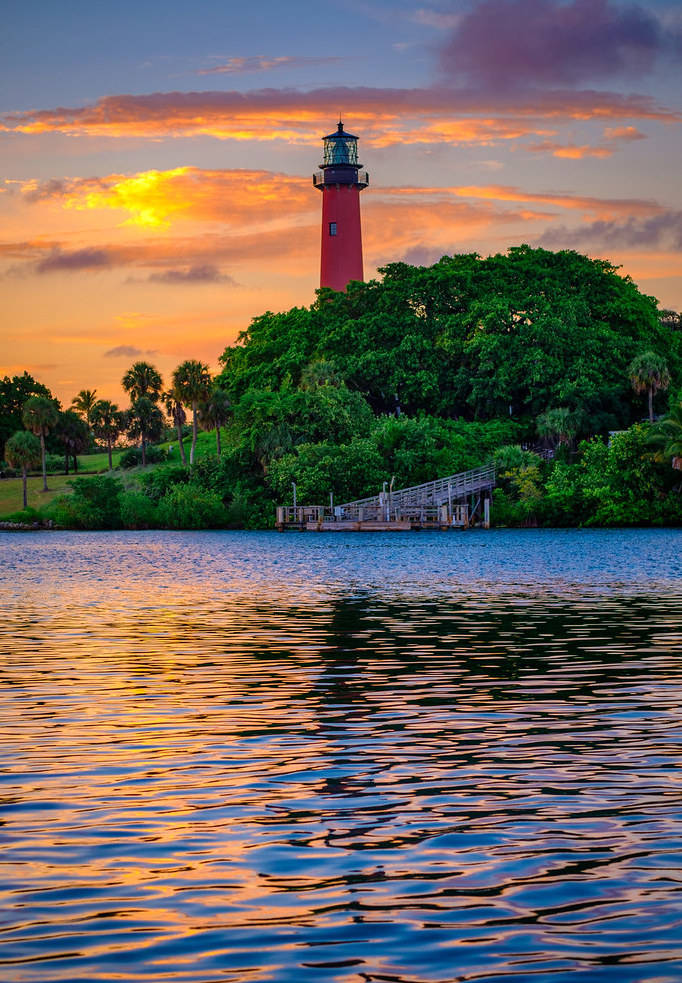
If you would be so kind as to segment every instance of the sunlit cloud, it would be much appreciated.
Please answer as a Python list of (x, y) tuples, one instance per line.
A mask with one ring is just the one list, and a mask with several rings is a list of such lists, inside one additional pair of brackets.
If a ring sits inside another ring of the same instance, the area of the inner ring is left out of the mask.
[(307, 67), (331, 64), (341, 62), (343, 58), (336, 56), (317, 57), (307, 56), (282, 56), (270, 57), (262, 55), (255, 56), (232, 56), (211, 67), (205, 68), (197, 71), (197, 75), (228, 74), (243, 74), (278, 69)]
[(612, 156), (615, 150), (614, 146), (599, 146), (568, 144), (562, 144), (550, 141), (543, 141), (530, 144), (526, 148), (535, 153), (547, 153), (559, 158), (579, 160), (585, 158), (606, 158)]
[(499, 141), (522, 136), (520, 119), (526, 119), (526, 132), (544, 132), (546, 120), (621, 120), (646, 119), (670, 122), (682, 119), (679, 113), (661, 106), (648, 96), (584, 90), (503, 91), (491, 94), (481, 90), (435, 86), (427, 88), (391, 89), (360, 87), (323, 88), (305, 92), (288, 89), (259, 89), (245, 93), (233, 91), (181, 92), (109, 96), (87, 106), (27, 111), (5, 115), (0, 122), (0, 130), (25, 134), (58, 133), (79, 136), (156, 139), (202, 135), (240, 141), (285, 141), (289, 143), (315, 142), (329, 127), (329, 106), (353, 106), (353, 126), (362, 127), (362, 140), (369, 146), (385, 146), (390, 142), (415, 143), (448, 141), (494, 143), (493, 124), (500, 127)]
[(59, 181), (27, 182), (21, 191), (29, 202), (49, 200), (77, 210), (111, 210), (123, 213), (125, 223), (153, 229), (168, 227), (174, 221), (185, 219), (241, 225), (245, 222), (266, 221), (273, 219), (273, 204), (277, 205), (276, 215), (297, 213), (318, 208), (319, 204), (308, 180), (263, 171), (247, 170), (209, 170), (184, 166), (165, 171), (153, 170), (131, 175), (114, 174), (98, 179), (79, 178)]

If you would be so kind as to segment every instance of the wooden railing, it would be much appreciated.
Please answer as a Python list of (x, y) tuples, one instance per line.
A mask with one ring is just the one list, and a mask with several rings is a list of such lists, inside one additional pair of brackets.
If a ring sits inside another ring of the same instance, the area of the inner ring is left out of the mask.
[(383, 492), (371, 497), (346, 503), (339, 507), (344, 509), (373, 506), (404, 510), (414, 507), (440, 506), (446, 503), (451, 504), (477, 492), (494, 487), (496, 482), (495, 468), (492, 464), (422, 484), (392, 491)]

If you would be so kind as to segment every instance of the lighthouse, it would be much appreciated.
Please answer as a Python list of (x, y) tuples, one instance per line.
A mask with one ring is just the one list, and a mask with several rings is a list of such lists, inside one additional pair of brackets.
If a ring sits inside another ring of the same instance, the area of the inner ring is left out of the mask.
[(349, 281), (363, 279), (362, 243), (359, 194), (369, 183), (369, 175), (358, 162), (358, 137), (344, 131), (343, 122), (339, 121), (337, 131), (322, 138), (324, 149), (322, 168), (313, 175), (313, 183), (322, 193), (321, 264), (320, 286), (344, 292)]

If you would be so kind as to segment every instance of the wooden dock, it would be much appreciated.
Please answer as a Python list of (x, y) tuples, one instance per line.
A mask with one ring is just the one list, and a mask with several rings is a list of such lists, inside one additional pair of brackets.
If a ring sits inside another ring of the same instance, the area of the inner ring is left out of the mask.
[(277, 507), (276, 528), (281, 531), (293, 530), (326, 532), (335, 531), (403, 531), (423, 529), (465, 529), (475, 526), (489, 528), (492, 490), (495, 485), (495, 470), (493, 466), (486, 466), (399, 490), (386, 489), (375, 496), (338, 505), (285, 505)]

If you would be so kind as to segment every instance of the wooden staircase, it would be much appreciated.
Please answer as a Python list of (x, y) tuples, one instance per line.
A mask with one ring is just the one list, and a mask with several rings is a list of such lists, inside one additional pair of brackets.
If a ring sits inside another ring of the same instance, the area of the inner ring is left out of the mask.
[(383, 491), (374, 496), (337, 505), (321, 506), (278, 506), (276, 528), (324, 531), (377, 531), (433, 528), (444, 529), (469, 527), (476, 524), (488, 528), (490, 523), (490, 501), (496, 478), (494, 466), (489, 465), (397, 490), (385, 486)]

